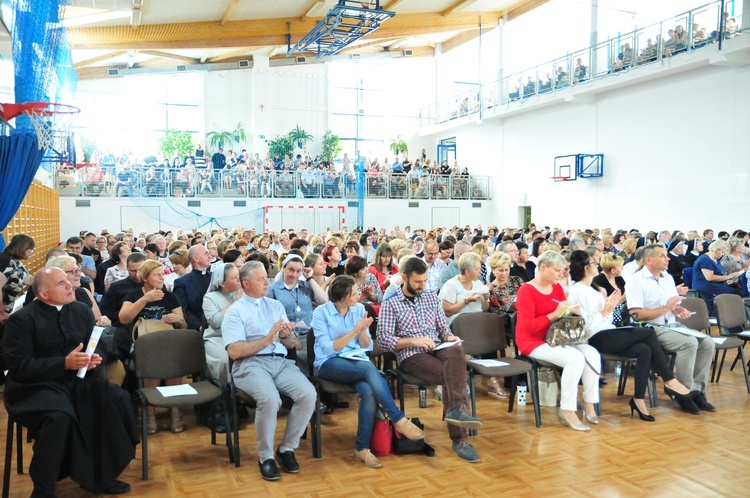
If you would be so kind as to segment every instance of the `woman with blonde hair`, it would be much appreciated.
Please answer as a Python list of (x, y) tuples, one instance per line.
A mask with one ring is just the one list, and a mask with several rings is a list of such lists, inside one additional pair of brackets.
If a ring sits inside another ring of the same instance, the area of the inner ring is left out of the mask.
[(480, 256), (480, 279), (481, 283), (485, 284), (489, 282), (489, 273), (488, 268), (486, 263), (489, 255), (489, 250), (486, 244), (482, 242), (476, 242), (472, 247), (471, 252), (472, 252)]
[[(138, 318), (155, 319), (171, 325), (175, 328), (182, 329), (187, 326), (179, 300), (174, 294), (164, 288), (164, 270), (160, 261), (146, 260), (138, 270), (138, 275), (143, 283), (143, 287), (132, 291), (125, 298), (119, 314), (119, 321), (124, 324), (135, 324)], [(170, 430), (174, 433), (181, 433), (185, 427), (180, 409), (172, 408), (170, 412)], [(146, 423), (148, 434), (155, 434), (158, 429), (154, 408), (148, 406)], [(157, 387), (161, 384), (161, 379), (144, 379), (145, 387)], [(165, 385), (178, 385), (182, 383), (182, 378), (165, 379)]]
[(481, 257), (473, 252), (466, 252), (458, 260), (459, 274), (446, 282), (441, 289), (438, 296), (442, 303), (443, 309), (447, 318), (447, 323), (449, 326), (457, 316), (467, 313), (487, 311), (489, 304), (489, 294), (483, 291), (484, 285), (480, 280)]

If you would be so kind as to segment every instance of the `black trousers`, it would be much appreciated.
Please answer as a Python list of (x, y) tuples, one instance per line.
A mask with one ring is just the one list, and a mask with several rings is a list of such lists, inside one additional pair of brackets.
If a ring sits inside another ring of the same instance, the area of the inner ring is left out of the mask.
[(635, 386), (634, 391), (634, 397), (640, 399), (645, 398), (649, 373), (652, 366), (665, 382), (672, 380), (675, 376), (670, 369), (654, 330), (650, 328), (632, 327), (625, 327), (600, 331), (590, 338), (588, 342), (601, 353), (608, 354), (614, 354), (636, 358), (634, 373)]

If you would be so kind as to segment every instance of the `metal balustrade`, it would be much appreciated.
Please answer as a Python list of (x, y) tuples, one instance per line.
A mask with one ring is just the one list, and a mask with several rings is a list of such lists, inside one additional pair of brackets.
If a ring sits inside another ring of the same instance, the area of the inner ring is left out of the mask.
[[(333, 198), (357, 199), (357, 181), (355, 172), (349, 173), (325, 171), (226, 170), (186, 169), (135, 167), (117, 169), (106, 166), (102, 168), (86, 167), (78, 169), (54, 167), (52, 173), (55, 187), (61, 196), (108, 197), (228, 198)], [(488, 176), (468, 175), (443, 176), (438, 174), (422, 174), (372, 173), (366, 172), (365, 177), (365, 196), (369, 199), (442, 200), (488, 200), (492, 198), (492, 178)]]

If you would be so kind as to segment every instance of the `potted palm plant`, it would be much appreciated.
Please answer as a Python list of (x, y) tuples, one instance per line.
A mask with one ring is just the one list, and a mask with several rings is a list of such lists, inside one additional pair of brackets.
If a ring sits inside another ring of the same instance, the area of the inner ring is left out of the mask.
[(289, 133), (289, 137), (292, 142), (296, 142), (299, 148), (303, 147), (307, 141), (314, 141), (313, 135), (308, 133), (304, 130), (298, 125)]
[(220, 130), (218, 131), (212, 131), (206, 134), (207, 142), (214, 148), (219, 148), (223, 149), (225, 145), (229, 146), (233, 143), (237, 143), (246, 142), (246, 134), (242, 126), (241, 122), (239, 122), (235, 130), (231, 131)]
[(398, 155), (401, 150), (404, 154), (408, 154), (408, 146), (406, 142), (400, 134), (396, 139), (391, 139), (390, 149), (394, 155)]

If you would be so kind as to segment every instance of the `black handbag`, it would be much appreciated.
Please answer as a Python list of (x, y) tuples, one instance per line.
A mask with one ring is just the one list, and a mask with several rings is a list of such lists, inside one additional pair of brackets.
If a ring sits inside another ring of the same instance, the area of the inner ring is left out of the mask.
[[(425, 448), (425, 443), (424, 439), (414, 440), (408, 438), (392, 428), (392, 432), (393, 452), (397, 454), (411, 454), (424, 452)], [(411, 422), (420, 429), (424, 430), (424, 425), (416, 418), (411, 418)]]

